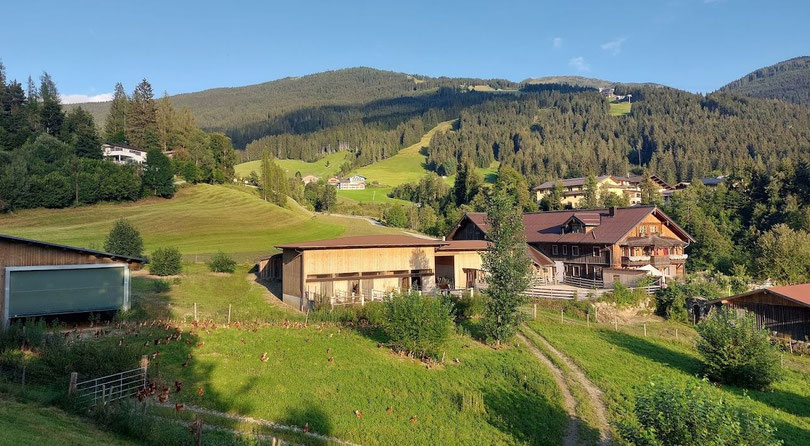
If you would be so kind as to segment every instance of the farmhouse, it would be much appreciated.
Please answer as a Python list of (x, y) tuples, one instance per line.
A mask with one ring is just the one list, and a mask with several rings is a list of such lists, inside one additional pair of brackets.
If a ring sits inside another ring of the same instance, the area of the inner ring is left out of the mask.
[[(645, 270), (649, 273), (666, 279), (684, 277), (686, 255), (682, 250), (695, 240), (659, 209), (654, 206), (634, 206), (623, 208), (615, 208), (580, 211), (575, 210), (529, 213), (523, 215), (526, 238), (529, 246), (537, 252), (538, 262), (548, 265), (540, 268), (540, 280), (544, 281), (553, 274), (554, 280), (571, 282), (577, 284), (587, 282), (587, 286), (602, 286), (617, 280), (627, 283), (632, 281), (624, 276), (637, 275), (629, 271), (625, 274), (620, 274), (615, 270)], [(446, 238), (451, 242), (458, 240), (484, 240), (488, 227), (485, 213), (468, 213)]]
[(305, 185), (310, 183), (313, 182), (318, 182), (319, 178), (318, 177), (314, 175), (309, 174), (302, 177), (301, 180)]
[(88, 249), (50, 243), (0, 234), (0, 289), (4, 293), (0, 305), (2, 313), (2, 325), (6, 325), (11, 318), (30, 317), (74, 313), (109, 311), (129, 308), (130, 269), (138, 269), (146, 260)]
[[(630, 204), (639, 204), (641, 200), (641, 183), (647, 178), (641, 175), (627, 176), (604, 175), (596, 177), (597, 189), (597, 195), (605, 192), (627, 197)], [(587, 177), (580, 177), (544, 182), (535, 188), (536, 200), (540, 201), (543, 197), (552, 193), (557, 184), (562, 185), (564, 193), (562, 203), (567, 207), (578, 207), (585, 196)], [(674, 189), (664, 181), (655, 175), (649, 177), (657, 186), (659, 191), (663, 194)]]
[(777, 334), (788, 336), (795, 340), (805, 341), (810, 340), (810, 283), (797, 285), (764, 288), (708, 302), (709, 304), (722, 305), (738, 311), (750, 311), (755, 315), (758, 327), (767, 329)]
[(337, 185), (338, 189), (345, 190), (361, 190), (365, 189), (366, 185), (366, 178), (361, 175), (353, 175), (351, 177), (339, 180)]

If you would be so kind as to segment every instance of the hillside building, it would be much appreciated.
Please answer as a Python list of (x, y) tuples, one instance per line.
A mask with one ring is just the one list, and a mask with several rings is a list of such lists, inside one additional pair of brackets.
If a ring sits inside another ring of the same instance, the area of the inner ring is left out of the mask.
[(733, 296), (710, 301), (709, 304), (726, 307), (738, 311), (746, 311), (754, 313), (758, 328), (765, 328), (775, 334), (786, 336), (799, 341), (810, 341), (810, 284), (798, 284), (800, 285), (770, 287), (755, 290)]
[[(641, 203), (641, 183), (647, 178), (641, 175), (625, 176), (604, 175), (595, 177), (597, 185), (597, 196), (605, 191), (620, 196), (627, 197), (629, 204), (633, 205)], [(562, 202), (565, 207), (578, 208), (585, 197), (587, 177), (572, 178), (545, 182), (534, 188), (538, 203), (543, 197), (551, 194), (557, 184), (562, 185), (564, 192)], [(675, 190), (656, 175), (648, 177), (655, 183), (663, 196), (669, 196), (668, 191)]]
[(102, 149), (103, 157), (119, 164), (143, 164), (146, 160), (147, 151), (143, 149), (138, 148), (122, 144), (112, 143), (107, 144), (102, 144)]

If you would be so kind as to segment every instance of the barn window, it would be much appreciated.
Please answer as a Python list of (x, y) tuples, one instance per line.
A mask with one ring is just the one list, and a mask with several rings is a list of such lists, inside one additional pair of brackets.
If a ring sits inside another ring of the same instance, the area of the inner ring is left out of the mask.
[(572, 256), (579, 256), (579, 247), (577, 246), (571, 246)]
[(562, 247), (562, 251), (563, 255), (568, 255), (568, 247), (567, 245), (563, 245)]
[(558, 245), (552, 245), (552, 254), (554, 255), (558, 255), (558, 250), (559, 252)]

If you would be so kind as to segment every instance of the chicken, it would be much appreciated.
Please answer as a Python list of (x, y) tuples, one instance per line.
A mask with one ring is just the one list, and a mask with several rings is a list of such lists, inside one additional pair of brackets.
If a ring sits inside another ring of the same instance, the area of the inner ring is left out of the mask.
[(358, 410), (355, 410), (354, 412), (357, 417), (360, 418), (363, 416), (362, 412)]
[(310, 427), (308, 423), (306, 423), (303, 429), (303, 431), (307, 433), (310, 432)]
[(175, 388), (177, 393), (181, 392), (182, 391), (183, 383), (182, 381), (175, 381)]
[(388, 406), (386, 410), (386, 412), (390, 414), (391, 412), (392, 414), (393, 410), (392, 406)]
[(333, 357), (329, 356), (331, 357), (328, 357), (328, 362), (331, 362), (329, 363), (333, 362)]
[(176, 403), (175, 406), (176, 411), (179, 412), (183, 410), (184, 408), (184, 404), (180, 403)]
[(201, 387), (199, 388), (198, 388), (197, 392), (198, 396), (202, 397), (204, 395), (204, 391)]
[(267, 352), (263, 352), (260, 358), (260, 360), (263, 362), (267, 362), (268, 358)]
[(414, 416), (412, 417), (411, 417), (409, 421), (411, 422), (409, 423), (415, 423), (417, 422), (417, 418), (418, 417)]

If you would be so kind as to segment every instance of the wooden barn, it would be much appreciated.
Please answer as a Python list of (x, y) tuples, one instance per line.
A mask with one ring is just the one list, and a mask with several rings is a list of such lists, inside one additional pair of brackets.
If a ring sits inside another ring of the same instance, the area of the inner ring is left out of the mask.
[(32, 317), (74, 313), (111, 311), (129, 308), (130, 269), (138, 269), (146, 260), (82, 248), (57, 244), (0, 234), (0, 289), (4, 293), (0, 303), (3, 327), (13, 318)]
[(280, 259), (282, 278), (282, 301), (303, 311), (320, 297), (354, 300), (358, 298), (368, 301), (376, 294), (388, 292), (397, 289), (431, 290), (435, 288), (435, 248), (449, 244), (443, 241), (404, 235), (375, 235), (347, 237), (281, 245), (276, 247), (282, 250), (281, 256), (270, 256), (264, 265), (259, 265), (260, 277), (273, 278), (274, 267)]
[(741, 311), (749, 311), (755, 314), (758, 327), (763, 327), (777, 334), (788, 336), (795, 340), (804, 341), (810, 340), (810, 283), (797, 285), (772, 287), (755, 290), (729, 297), (713, 300), (708, 304), (721, 305)]

